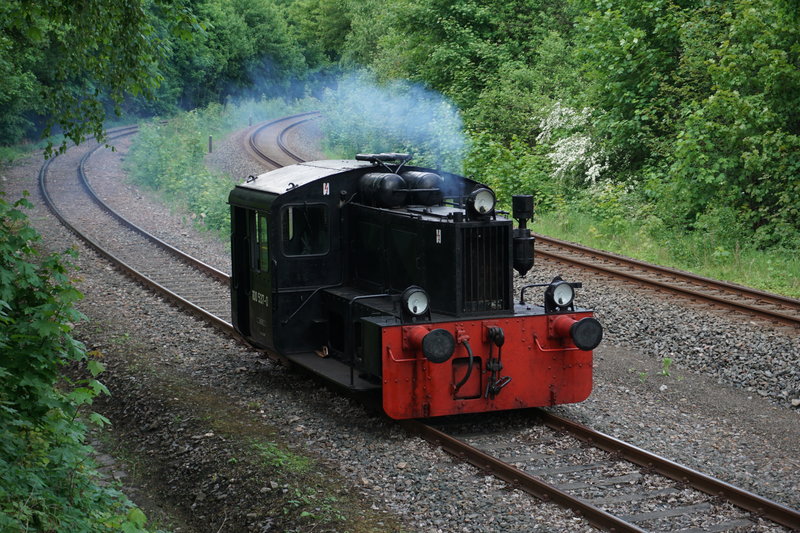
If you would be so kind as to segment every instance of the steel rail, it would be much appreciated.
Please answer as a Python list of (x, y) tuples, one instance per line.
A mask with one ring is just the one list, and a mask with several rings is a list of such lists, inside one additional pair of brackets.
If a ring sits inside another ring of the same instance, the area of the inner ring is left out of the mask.
[[(583, 268), (626, 279), (655, 288), (679, 293), (694, 299), (710, 301), (723, 306), (756, 315), (777, 320), (788, 325), (800, 326), (800, 316), (793, 316), (777, 311), (752, 306), (745, 303), (741, 303), (721, 297), (647, 278), (639, 274), (627, 272), (549, 251), (538, 248), (535, 253), (564, 262), (577, 265)], [(676, 270), (656, 266), (652, 270), (660, 272), (667, 272), (676, 278), (683, 274)], [(634, 260), (629, 260), (633, 264), (648, 268), (650, 264)], [(619, 256), (609, 255), (616, 261), (623, 263), (627, 260)], [(604, 253), (586, 247), (590, 254), (598, 253), (598, 255)], [(709, 280), (709, 285), (713, 286), (715, 280)], [(698, 276), (699, 281), (707, 279)], [(542, 236), (536, 235), (538, 241)], [(791, 303), (791, 298), (786, 299)], [(796, 304), (800, 307), (800, 302)]]
[(694, 281), (704, 285), (709, 285), (726, 289), (730, 291), (755, 298), (760, 298), (770, 303), (779, 304), (786, 304), (800, 308), (800, 299), (784, 296), (737, 284), (705, 277), (689, 272), (670, 267), (654, 264), (602, 250), (594, 249), (587, 246), (534, 233), (536, 239), (553, 245), (579, 251), (579, 252), (609, 260), (638, 266), (648, 270)]
[(38, 179), (39, 190), (48, 208), (62, 224), (97, 253), (119, 268), (127, 275), (177, 305), (187, 308), (194, 314), (226, 333), (237, 338), (240, 337), (231, 324), (187, 300), (138, 271), (123, 260), (108, 251), (100, 244), (71, 224), (56, 206), (48, 192), (46, 184), (49, 167), (54, 159), (53, 157), (45, 162), (40, 169)]
[[(653, 472), (687, 485), (712, 496), (725, 500), (756, 515), (794, 530), (800, 530), (800, 512), (674, 462), (577, 423), (539, 409), (539, 415), (544, 424), (557, 431), (568, 432), (578, 439), (596, 448), (606, 451), (641, 467), (649, 472)], [(484, 452), (440, 430), (416, 420), (407, 420), (400, 423), (406, 430), (421, 437), (450, 454), (479, 468), (544, 501), (551, 501), (572, 510), (595, 526), (611, 532), (640, 532), (644, 530), (593, 505), (587, 500), (573, 496), (541, 479)]]
[(286, 145), (285, 136), (290, 130), (313, 120), (317, 120), (319, 117), (319, 112), (311, 112), (317, 115), (299, 121), (288, 126), (280, 132), (277, 138), (277, 143), (282, 152), (294, 160), (298, 163), (303, 163), (305, 160), (292, 152)]
[[(724, 499), (741, 508), (785, 526), (800, 530), (800, 512), (691, 469), (589, 428), (540, 409), (540, 415), (545, 424), (557, 430), (570, 432), (577, 438), (605, 451), (617, 454), (630, 462), (679, 482), (687, 484), (705, 493)], [(400, 423), (409, 431), (418, 435), (449, 453), (469, 462), (479, 468), (490, 471), (497, 477), (545, 501), (552, 501), (570, 509), (584, 517), (593, 525), (614, 532), (640, 532), (644, 530), (601, 509), (580, 498), (574, 497), (552, 485), (437, 429), (416, 420), (410, 420)], [(718, 284), (748, 293), (762, 295), (791, 303), (800, 303), (792, 299), (689, 274), (685, 277), (704, 283)], [(580, 245), (573, 245), (577, 249), (622, 262), (628, 259)], [(286, 154), (287, 150), (283, 142), (284, 135), (290, 129), (314, 118), (310, 118), (289, 126), (278, 137), (279, 146)], [(685, 274), (671, 268), (654, 265), (654, 270), (675, 276)], [(664, 288), (658, 284), (645, 278), (626, 276), (640, 282)], [(565, 242), (537, 235), (537, 239), (559, 244)], [(706, 294), (696, 293), (685, 289), (681, 291), (700, 298), (708, 298)], [(633, 265), (649, 267), (648, 263), (635, 260), (629, 260)], [(617, 275), (624, 274), (610, 269), (601, 269)], [(560, 258), (557, 254), (539, 251), (544, 254)], [(297, 161), (303, 161), (293, 154), (287, 154)], [(729, 302), (720, 298), (710, 298), (725, 303)], [(574, 262), (571, 258), (563, 258), (567, 261)], [(588, 267), (595, 268), (589, 263), (584, 263)]]
[[(725, 499), (755, 514), (791, 528), (800, 528), (800, 512), (794, 510), (640, 449), (617, 439), (553, 414), (542, 411), (538, 414), (545, 424), (556, 430), (570, 432), (577, 438), (599, 448), (619, 455), (628, 461), (717, 497)], [(482, 469), (490, 471), (497, 477), (545, 501), (551, 501), (571, 509), (595, 526), (614, 532), (643, 532), (644, 530), (549, 484), (544, 481), (498, 459), (435, 428), (414, 420), (400, 423), (409, 431), (417, 434), (448, 452)], [(240, 339), (233, 326), (135, 270), (69, 223), (57, 208), (47, 192), (46, 183), (47, 172), (52, 158), (41, 167), (39, 174), (39, 189), (48, 207), (61, 223), (102, 256), (113, 262), (125, 273), (178, 305), (183, 306), (228, 334)], [(98, 199), (85, 177), (84, 164), (90, 154), (99, 149), (100, 145), (82, 157), (79, 167), (82, 182), (93, 198), (106, 210), (113, 214), (113, 210)], [(298, 123), (291, 125), (278, 136), (281, 137)], [(131, 228), (135, 231), (148, 232)]]
[(707, 494), (723, 499), (754, 514), (795, 530), (800, 529), (800, 511), (792, 509), (779, 503), (772, 501), (677, 463), (575, 422), (543, 410), (538, 410), (539, 417), (548, 426), (558, 431), (565, 431), (592, 446), (620, 456), (630, 462), (674, 480), (688, 485)]
[(580, 498), (575, 497), (540, 479), (433, 427), (415, 420), (401, 421), (402, 426), (410, 432), (420, 436), (429, 442), (462, 460), (466, 461), (483, 470), (491, 472), (495, 476), (528, 493), (544, 501), (551, 501), (570, 509), (593, 525), (611, 532), (644, 533), (644, 530), (605, 511)]
[[(285, 166), (267, 155), (256, 143), (256, 137), (265, 129), (285, 121), (294, 119), (305, 116), (320, 114), (316, 110), (274, 120), (265, 123), (255, 128), (248, 136), (248, 141), (250, 149), (259, 157), (271, 165), (277, 168)], [(288, 150), (285, 146), (281, 145), (280, 134), (278, 137), (278, 144), (282, 151), (298, 162), (303, 162), (303, 160)]]
[[(99, 145), (81, 157), (78, 169), (79, 180), (94, 202), (123, 225), (146, 238), (191, 266), (224, 283), (229, 283), (229, 275), (167, 243), (127, 219), (113, 209), (99, 197), (91, 185), (86, 174), (85, 166), (90, 157), (103, 146)], [(117, 139), (134, 134), (139, 130), (137, 126), (135, 130), (122, 133), (111, 138), (109, 140)]]

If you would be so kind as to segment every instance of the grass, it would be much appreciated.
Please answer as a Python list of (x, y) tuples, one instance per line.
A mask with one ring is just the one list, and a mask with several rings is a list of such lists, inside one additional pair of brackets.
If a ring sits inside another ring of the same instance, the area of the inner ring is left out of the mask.
[[(31, 154), (37, 152), (44, 150), (50, 141), (54, 149), (58, 148), (64, 140), (64, 136), (60, 134), (56, 134), (49, 137), (36, 140), (26, 140), (14, 145), (4, 146), (0, 146), (0, 165), (5, 164), (11, 164), (18, 160)], [(137, 122), (139, 119), (135, 117), (124, 116), (105, 121), (105, 127), (107, 130)]]
[(315, 101), (309, 100), (299, 101), (289, 104), (279, 99), (247, 101), (234, 105), (223, 105), (215, 104), (175, 116), (166, 123), (155, 121), (142, 126), (132, 145), (125, 167), (135, 184), (156, 192), (166, 203), (188, 211), (198, 227), (215, 232), (222, 237), (229, 235), (230, 227), (227, 197), (237, 180), (205, 165), (209, 135), (218, 140), (249, 123), (255, 124), (264, 120), (285, 116), (314, 108)]
[(290, 452), (273, 442), (266, 441), (264, 442), (253, 442), (253, 447), (267, 464), (273, 467), (284, 469), (294, 473), (305, 473), (310, 471), (314, 465), (313, 461), (307, 457)]
[[(652, 232), (644, 225), (628, 221), (617, 221), (612, 225), (600, 223), (587, 215), (573, 212), (569, 214), (559, 213), (546, 213), (538, 216), (532, 228), (535, 232), (657, 264), (677, 268), (715, 279), (728, 281), (800, 299), (800, 255), (798, 251), (782, 250), (758, 250), (750, 247), (728, 246), (717, 240), (714, 235), (703, 234), (677, 235), (666, 234), (663, 230)], [(658, 234), (659, 238), (653, 237), (652, 233)]]
[(0, 146), (0, 165), (5, 164), (11, 164), (18, 160), (31, 154), (43, 150), (47, 145), (48, 141), (51, 141), (55, 147), (59, 146), (63, 140), (63, 136), (59, 135), (36, 141), (27, 141), (19, 144), (8, 146)]

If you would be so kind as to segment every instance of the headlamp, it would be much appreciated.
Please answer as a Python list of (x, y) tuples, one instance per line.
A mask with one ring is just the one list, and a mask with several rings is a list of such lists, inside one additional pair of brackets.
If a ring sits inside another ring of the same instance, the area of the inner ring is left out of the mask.
[(427, 313), (429, 306), (429, 299), (427, 293), (421, 288), (417, 286), (410, 286), (402, 294), (401, 299), (404, 311), (415, 317), (421, 316)]
[(575, 293), (574, 288), (577, 284), (570, 283), (563, 280), (557, 276), (546, 288), (544, 298), (545, 302), (545, 311), (549, 313), (566, 310), (572, 308)]
[(574, 290), (570, 284), (564, 281), (562, 281), (550, 286), (552, 287), (552, 294), (554, 303), (559, 307), (568, 307), (574, 299)]
[(491, 215), (494, 211), (496, 201), (494, 193), (489, 188), (478, 188), (471, 193), (467, 198), (466, 202), (469, 213), (474, 216), (486, 216)]

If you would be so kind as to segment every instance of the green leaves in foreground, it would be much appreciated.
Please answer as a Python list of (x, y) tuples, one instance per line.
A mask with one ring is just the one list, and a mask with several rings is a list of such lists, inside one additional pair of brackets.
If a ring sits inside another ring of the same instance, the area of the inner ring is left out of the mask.
[[(29, 531), (109, 531), (144, 532), (144, 515), (117, 490), (97, 485), (98, 476), (90, 459), (92, 449), (84, 444), (86, 428), (79, 418), (81, 408), (108, 389), (94, 378), (104, 369), (99, 361), (89, 360), (83, 345), (70, 336), (72, 324), (84, 318), (72, 305), (82, 296), (69, 279), (70, 264), (59, 254), (43, 255), (34, 247), (41, 237), (29, 225), (21, 208), (31, 208), (30, 203), (24, 198), (11, 205), (0, 195), (0, 363), (0, 532)], [(62, 374), (66, 365), (87, 363), (92, 379), (73, 381)], [(88, 415), (89, 420), (100, 425), (109, 421), (97, 413)]]

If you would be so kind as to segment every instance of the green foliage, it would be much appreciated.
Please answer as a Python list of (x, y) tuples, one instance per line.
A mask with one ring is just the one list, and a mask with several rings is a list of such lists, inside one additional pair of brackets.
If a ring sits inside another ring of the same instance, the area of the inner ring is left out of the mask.
[(582, 213), (587, 213), (599, 221), (602, 231), (612, 234), (623, 229), (628, 221), (637, 217), (636, 207), (640, 203), (633, 198), (627, 185), (604, 181), (592, 185), (588, 190), (576, 195), (575, 200), (572, 205), (577, 206)]
[[(166, 31), (176, 38), (187, 35), (195, 20), (180, 2), (134, 0), (126, 2), (107, 0), (84, 2), (73, 0), (48, 0), (32, 3), (21, 0), (7, 0), (0, 9), (0, 141), (7, 143), (18, 138), (29, 130), (37, 116), (44, 118), (44, 137), (48, 136), (53, 126), (62, 129), (67, 139), (78, 143), (90, 134), (102, 138), (107, 102), (118, 111), (125, 94), (150, 94), (160, 80), (159, 61), (164, 59), (165, 48), (164, 41), (154, 30), (154, 21), (158, 13)], [(58, 149), (62, 151), (67, 147), (64, 141)]]
[(595, 110), (592, 122), (596, 135), (604, 139), (607, 152), (617, 154), (612, 160), (614, 170), (637, 170), (648, 161), (654, 140), (669, 131), (669, 100), (665, 100), (662, 92), (678, 62), (678, 56), (674, 53), (678, 45), (679, 31), (687, 10), (679, 7), (669, 0), (651, 0), (643, 2), (630, 0), (602, 1), (588, 2), (585, 13), (578, 18), (578, 33), (575, 37), (580, 44), (576, 50), (577, 58), (589, 83), (586, 93), (586, 105)]
[(223, 106), (214, 104), (205, 109), (185, 113), (166, 123), (156, 122), (142, 126), (127, 161), (134, 180), (144, 186), (160, 191), (186, 205), (198, 222), (211, 230), (226, 231), (229, 227), (229, 214), (225, 201), (233, 185), (228, 178), (206, 168), (203, 158), (208, 148), (208, 137), (222, 131), (224, 118)]
[(586, 14), (580, 18), (579, 57), (591, 81), (586, 103), (594, 109), (592, 126), (617, 180), (645, 181), (661, 218), (676, 228), (702, 230), (722, 215), (735, 220), (734, 228), (761, 247), (778, 246), (796, 248), (799, 237), (800, 180), (796, 178), (800, 163), (800, 68), (800, 29), (786, 4), (769, 0), (738, 0), (729, 4), (682, 3), (678, 5), (660, 0), (644, 2), (600, 1), (586, 7)]
[(798, 242), (797, 229), (800, 225), (800, 155), (800, 136), (770, 128), (770, 113), (764, 113), (763, 99), (758, 97), (746, 98), (737, 93), (720, 91), (710, 97), (699, 110), (687, 118), (685, 131), (679, 133), (672, 170), (673, 179), (668, 186), (668, 193), (678, 201), (671, 208), (687, 223), (699, 226), (699, 220), (707, 213), (720, 210), (720, 206), (726, 206), (748, 225), (756, 229), (756, 241), (763, 245), (779, 244), (796, 246)]
[(60, 143), (62, 139), (60, 136), (56, 136), (55, 138), (41, 141), (37, 143), (26, 143), (10, 146), (4, 146), (0, 145), (0, 165), (7, 163), (12, 163), (17, 160), (32, 154), (33, 152), (42, 150), (46, 148), (49, 142), (56, 144)]
[(309, 472), (313, 465), (312, 461), (308, 458), (282, 449), (272, 442), (253, 442), (252, 446), (266, 463), (272, 466), (288, 472), (299, 473)]
[[(377, 40), (378, 48), (370, 61), (382, 79), (405, 77), (414, 81), (422, 82), (443, 93), (463, 109), (472, 107), (484, 89), (496, 83), (504, 67), (514, 62), (518, 65), (536, 62), (537, 45), (551, 31), (568, 30), (564, 15), (568, 7), (558, 3), (535, 0), (494, 1), (484, 2), (469, 1), (456, 3), (437, 0), (403, 0), (379, 9), (388, 11), (383, 20), (382, 31)], [(354, 19), (353, 26), (358, 28), (358, 22)]]
[(316, 493), (313, 489), (307, 489), (303, 490), (295, 488), (283, 511), (287, 515), (296, 515), (298, 521), (317, 524), (320, 522), (344, 522), (346, 517), (341, 508), (341, 502), (334, 496), (322, 497)]
[(337, 0), (298, 0), (289, 4), (286, 11), (289, 19), (290, 30), (295, 36), (309, 66), (313, 67), (320, 67), (338, 61), (341, 56), (345, 41), (350, 31), (352, 2)]
[(492, 187), (497, 195), (500, 207), (510, 211), (512, 194), (533, 194), (537, 211), (550, 211), (563, 202), (568, 190), (557, 180), (550, 178), (551, 168), (549, 161), (540, 147), (531, 148), (518, 139), (512, 138), (510, 147), (499, 141), (491, 139), (487, 133), (475, 132), (471, 135), (471, 149), (465, 161), (465, 173), (475, 179)]
[(670, 369), (673, 361), (671, 358), (666, 357), (662, 358), (662, 367), (659, 373), (663, 376), (670, 376), (671, 374)]
[(307, 104), (298, 102), (297, 107), (290, 107), (280, 99), (262, 101), (247, 101), (237, 106), (215, 104), (180, 115), (165, 123), (157, 121), (142, 126), (127, 159), (128, 168), (134, 181), (141, 185), (160, 192), (190, 211), (195, 222), (202, 227), (219, 232), (227, 237), (230, 225), (227, 197), (234, 184), (231, 177), (209, 169), (205, 164), (204, 157), (207, 152), (209, 135), (218, 140), (235, 127), (242, 127), (250, 121), (254, 123), (288, 114)]
[(515, 60), (501, 66), (497, 74), (497, 82), (488, 84), (480, 93), (474, 106), (465, 110), (465, 120), (473, 129), (491, 132), (492, 136), (508, 144), (515, 137), (532, 145), (537, 142), (537, 137), (541, 132), (541, 123), (555, 98), (563, 98), (578, 81), (577, 68), (568, 42), (557, 32), (551, 31), (542, 37), (535, 54), (535, 63), (525, 63)]
[[(29, 226), (22, 208), (31, 206), (25, 198), (11, 205), (0, 196), (0, 354), (0, 470), (3, 474), (0, 484), (0, 531), (115, 531), (144, 532), (145, 517), (118, 490), (97, 486), (98, 476), (89, 457), (91, 449), (84, 444), (85, 426), (77, 416), (99, 394), (109, 392), (95, 377), (104, 369), (100, 361), (88, 360), (84, 347), (69, 335), (73, 323), (84, 318), (71, 305), (82, 296), (69, 279), (69, 263), (59, 254), (40, 255), (34, 247), (41, 237)], [(63, 376), (64, 367), (70, 364), (86, 364), (92, 378), (74, 381)], [(94, 413), (88, 415), (90, 421), (100, 424), (109, 423), (103, 416)]]
[(290, 78), (303, 76), (305, 63), (301, 50), (291, 34), (280, 9), (270, 0), (203, 0), (193, 5), (197, 18), (208, 30), (195, 36), (191, 41), (177, 41), (173, 43), (168, 81), (179, 93), (178, 98), (183, 108), (204, 107), (213, 102), (222, 103), (227, 97), (247, 95), (252, 92), (256, 95), (282, 93), (288, 89)]
[(103, 140), (104, 122), (110, 111), (152, 114), (174, 113), (180, 106), (186, 108), (253, 94), (282, 94), (292, 88), (293, 80), (303, 78), (307, 69), (302, 51), (288, 27), (284, 13), (273, 0), (203, 0), (196, 2), (149, 0), (80, 2), (75, 0), (49, 0), (32, 5), (22, 0), (9, 0), (0, 9), (0, 144), (15, 142), (27, 134), (43, 131), (45, 137), (54, 129), (64, 130), (65, 140), (58, 149), (64, 151), (67, 141), (79, 143), (92, 134)]
[(769, 2), (742, 0), (720, 18), (725, 24), (724, 39), (712, 57), (706, 61), (712, 86), (711, 94), (691, 106), (676, 141), (668, 191), (682, 190), (673, 212), (685, 223), (693, 224), (707, 212), (723, 206), (732, 209), (754, 232), (755, 242), (762, 246), (778, 245), (797, 248), (800, 238), (800, 182), (797, 178), (800, 165), (800, 28), (778, 10), (768, 9)]

